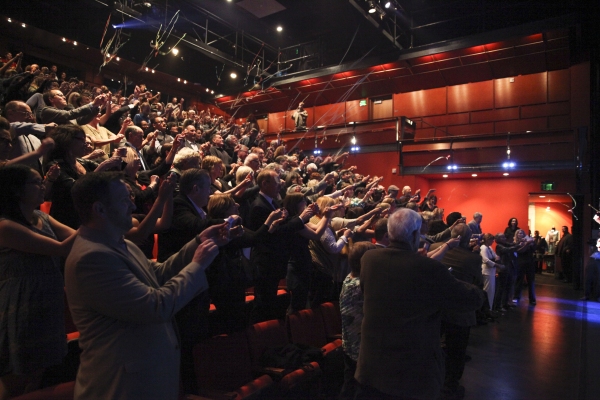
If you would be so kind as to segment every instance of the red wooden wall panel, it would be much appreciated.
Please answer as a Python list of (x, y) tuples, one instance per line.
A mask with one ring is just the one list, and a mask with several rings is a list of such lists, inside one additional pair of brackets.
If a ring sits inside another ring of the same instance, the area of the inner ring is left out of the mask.
[[(445, 127), (449, 125), (454, 125), (469, 124), (469, 113), (459, 113), (457, 114), (451, 114), (439, 116), (429, 117), (424, 117), (423, 120), (426, 123), (440, 128)], [(423, 126), (427, 126), (425, 123)]]
[(394, 116), (404, 116), (413, 117), (437, 115), (446, 114), (447, 110), (446, 103), (446, 87), (431, 89), (405, 93), (394, 94), (393, 99)]
[(286, 113), (284, 110), (283, 112), (273, 113), (268, 114), (268, 132), (276, 132), (279, 130), (280, 126), (286, 127), (285, 121)]
[(470, 83), (462, 85), (450, 86), (448, 88), (448, 112), (450, 113), (470, 111), (492, 109), (494, 104), (493, 100), (493, 81), (482, 81), (484, 82)]
[(561, 102), (557, 103), (552, 103), (536, 105), (529, 106), (525, 106), (521, 107), (521, 118), (525, 119), (528, 118), (532, 118), (544, 116), (561, 115), (568, 115), (570, 112), (570, 106), (569, 102)]
[(519, 117), (519, 107), (512, 107), (510, 108), (506, 108), (493, 110), (483, 111), (477, 111), (470, 113), (471, 117), (471, 123), (489, 122), (496, 121), (518, 119)]
[(360, 100), (350, 101), (346, 102), (346, 122), (369, 121), (369, 109), (368, 105), (369, 99), (364, 99), (368, 104), (364, 106), (360, 106)]
[[(547, 100), (547, 72), (518, 76), (511, 78), (498, 79), (494, 81), (494, 104), (495, 108), (499, 108), (523, 105), (545, 103)], [(514, 82), (509, 81), (514, 78)]]
[(325, 125), (329, 125), (340, 124), (345, 122), (345, 103), (333, 103), (335, 104), (330, 104), (318, 106), (313, 107), (314, 111), (314, 120), (311, 124), (318, 126)]
[(570, 68), (571, 76), (571, 127), (590, 126), (590, 66), (589, 62), (576, 65)]
[(568, 114), (563, 116), (550, 116), (549, 118), (548, 125), (549, 129), (567, 129), (571, 128), (571, 118)]
[(450, 136), (457, 136), (472, 135), (487, 134), (494, 133), (494, 125), (491, 121), (490, 123), (472, 124), (467, 125), (449, 126), (447, 131)]
[(514, 132), (533, 131), (543, 130), (548, 128), (547, 117), (542, 117), (540, 118), (534, 118), (517, 120), (505, 121), (500, 121), (495, 123), (495, 132), (498, 133)]
[(548, 73), (548, 102), (568, 101), (571, 95), (570, 90), (570, 69), (562, 69), (564, 70), (550, 71)]

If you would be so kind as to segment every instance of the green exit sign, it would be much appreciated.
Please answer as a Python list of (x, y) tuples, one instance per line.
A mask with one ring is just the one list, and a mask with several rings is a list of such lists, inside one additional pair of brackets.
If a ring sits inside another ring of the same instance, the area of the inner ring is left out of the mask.
[(365, 106), (367, 105), (367, 101), (365, 100), (361, 100), (360, 99), (359, 104), (360, 107)]
[(555, 183), (553, 182), (542, 182), (541, 185), (541, 190), (544, 191), (551, 191), (555, 190)]

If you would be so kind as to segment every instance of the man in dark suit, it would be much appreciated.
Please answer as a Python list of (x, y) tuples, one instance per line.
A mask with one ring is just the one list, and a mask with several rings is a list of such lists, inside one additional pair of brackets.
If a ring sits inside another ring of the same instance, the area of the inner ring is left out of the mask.
[(439, 337), (442, 310), (451, 310), (462, 312), (473, 311), (481, 307), (485, 298), (483, 292), (475, 286), (456, 280), (440, 262), (417, 254), (420, 238), (421, 218), (419, 214), (403, 207), (388, 217), (388, 233), (391, 243), (389, 247), (365, 253), (361, 261), (361, 285), (364, 295), (364, 317), (362, 325), (360, 352), (355, 377), (360, 384), (357, 398), (369, 399), (376, 398), (391, 398), (438, 399), (443, 384), (444, 364)]
[[(210, 192), (210, 177), (207, 171), (195, 168), (184, 171), (179, 182), (180, 186), (180, 192), (174, 199), (172, 223), (170, 229), (158, 234), (158, 260), (163, 261), (179, 251), (187, 242), (209, 227), (224, 222), (219, 219), (208, 219), (203, 209), (207, 205)], [(194, 377), (192, 348), (197, 342), (209, 336), (208, 323), (208, 317), (210, 305), (209, 291), (204, 291), (195, 297), (176, 314), (176, 321), (180, 332), (181, 348), (181, 378), (186, 392), (194, 391), (195, 378)]]
[(128, 189), (117, 173), (90, 173), (79, 179), (72, 189), (74, 203), (82, 223), (65, 265), (65, 288), (72, 316), (80, 335), (81, 361), (75, 384), (75, 399), (115, 399), (119, 398), (140, 399), (146, 398), (177, 399), (179, 385), (179, 344), (173, 321), (174, 314), (196, 295), (208, 288), (205, 271), (218, 253), (217, 244), (224, 245), (229, 240), (217, 235), (224, 225), (208, 229), (185, 245), (182, 250), (163, 263), (150, 262), (137, 246), (122, 237), (132, 226), (131, 212), (135, 209)]
[[(286, 277), (287, 269), (287, 263), (291, 254), (290, 249), (294, 241), (295, 233), (303, 229), (305, 223), (309, 220), (313, 213), (313, 207), (307, 207), (305, 211), (298, 217), (289, 218), (279, 225), (275, 231), (253, 248), (250, 259), (255, 271), (255, 306), (252, 319), (256, 322), (277, 318), (275, 307), (278, 284), (280, 280)], [(277, 199), (281, 184), (278, 174), (274, 170), (266, 169), (259, 173), (257, 181), (260, 191), (250, 208), (247, 227), (254, 231), (258, 230), (264, 223), (272, 211), (281, 208)]]
[(570, 234), (567, 226), (562, 226), (562, 237), (557, 245), (557, 253), (561, 260), (561, 265), (565, 283), (571, 283), (573, 280), (573, 236)]
[[(471, 327), (477, 324), (475, 311), (463, 311), (447, 310), (442, 317), (442, 332), (445, 336), (446, 352), (446, 370), (443, 394), (443, 399), (459, 399), (464, 397), (464, 387), (458, 385), (464, 370), (466, 351)], [(481, 270), (482, 260), (480, 254), (471, 252), (469, 244), (472, 233), (469, 227), (464, 223), (458, 223), (451, 229), (451, 238), (460, 238), (459, 246), (446, 252), (441, 262), (448, 268), (456, 279), (482, 288), (483, 284), (482, 269)]]

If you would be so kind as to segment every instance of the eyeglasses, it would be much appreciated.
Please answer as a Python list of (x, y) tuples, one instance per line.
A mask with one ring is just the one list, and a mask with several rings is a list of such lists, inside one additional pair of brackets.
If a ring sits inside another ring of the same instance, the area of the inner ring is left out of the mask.
[(25, 115), (29, 117), (33, 117), (33, 113), (28, 111), (23, 111), (15, 110), (16, 113), (17, 111), (17, 113)]

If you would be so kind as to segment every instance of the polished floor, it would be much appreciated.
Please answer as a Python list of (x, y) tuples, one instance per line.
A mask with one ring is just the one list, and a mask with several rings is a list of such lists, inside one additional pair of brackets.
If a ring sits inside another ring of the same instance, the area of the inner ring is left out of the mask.
[(552, 274), (536, 275), (537, 306), (529, 306), (525, 292), (518, 307), (507, 312), (495, 322), (472, 328), (467, 353), (473, 358), (466, 365), (461, 383), (466, 387), (466, 400), (575, 400), (600, 399), (600, 303), (579, 301), (583, 293), (572, 289), (571, 285), (555, 280)]

